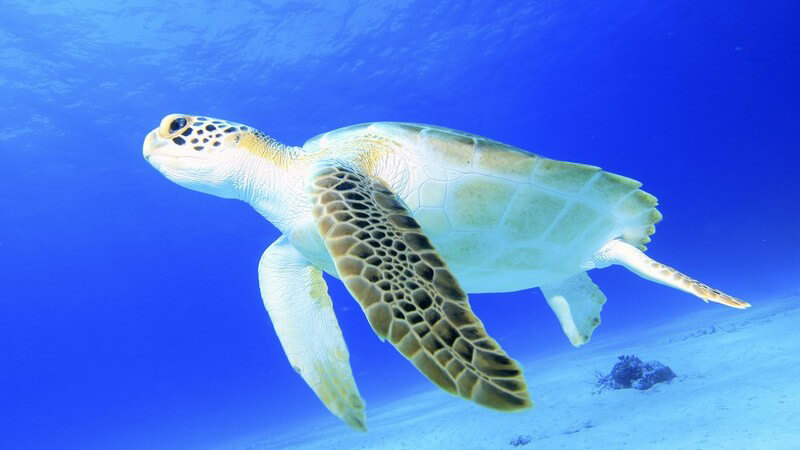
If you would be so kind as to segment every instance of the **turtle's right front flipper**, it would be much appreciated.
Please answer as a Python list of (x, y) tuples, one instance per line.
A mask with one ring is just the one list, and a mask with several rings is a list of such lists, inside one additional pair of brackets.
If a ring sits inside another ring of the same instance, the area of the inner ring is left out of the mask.
[(259, 265), (259, 282), (264, 303), (283, 348), (293, 368), (299, 373), (329, 410), (354, 428), (362, 431), (366, 431), (364, 403), (357, 389), (350, 366), (348, 349), (343, 339), (321, 271), (312, 265), (282, 236), (264, 252)]
[(390, 190), (378, 180), (353, 167), (334, 161), (321, 162), (309, 179), (309, 193), (313, 201), (313, 215), (338, 272), (349, 291), (359, 302), (374, 330), (382, 339), (386, 338), (425, 375), (444, 390), (491, 408), (508, 411), (521, 409), (531, 406), (526, 385), (520, 368), (486, 332), (480, 320), (472, 313), (467, 297), (418, 224)]

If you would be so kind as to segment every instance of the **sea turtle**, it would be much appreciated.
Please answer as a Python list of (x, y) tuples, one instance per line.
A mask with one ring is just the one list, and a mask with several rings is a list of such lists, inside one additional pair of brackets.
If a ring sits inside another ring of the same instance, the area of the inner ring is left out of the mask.
[(486, 332), (480, 320), (472, 313), (466, 293), (505, 292), (540, 287), (573, 345), (585, 344), (600, 321), (599, 312), (606, 298), (585, 272), (617, 263), (643, 277), (728, 306), (744, 309), (750, 305), (698, 282), (644, 255), (643, 249), (661, 216), (653, 196), (639, 189), (641, 183), (588, 165), (551, 160), (483, 137), (437, 126), (384, 122), (354, 125), (318, 135), (299, 147), (286, 146), (247, 125), (200, 116), (170, 114), (144, 138), (143, 157), (170, 180), (188, 188), (226, 198), (245, 200), (283, 234), (265, 250), (259, 265), (260, 293), (288, 359), (329, 410), (356, 429), (365, 429), (364, 405), (352, 376), (348, 354), (321, 271), (341, 279), (362, 308), (378, 337), (388, 340), (424, 374), (444, 390), (497, 410), (519, 410), (531, 405), (521, 369)]

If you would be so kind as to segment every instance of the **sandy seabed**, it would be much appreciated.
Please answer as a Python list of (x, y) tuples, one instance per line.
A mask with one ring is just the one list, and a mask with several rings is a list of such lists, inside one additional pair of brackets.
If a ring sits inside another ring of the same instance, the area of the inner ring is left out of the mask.
[[(509, 414), (494, 412), (436, 390), (368, 410), (368, 433), (356, 433), (337, 420), (310, 422), (266, 439), (245, 441), (226, 447), (240, 450), (281, 449), (558, 449), (629, 448), (700, 449), (800, 449), (800, 293), (755, 303), (750, 310), (733, 312), (717, 305), (656, 328), (642, 328), (584, 346), (578, 350), (522, 362), (535, 407), (525, 412)], [(679, 376), (669, 384), (660, 384), (645, 392), (632, 389), (596, 391), (591, 370), (608, 371), (622, 354), (636, 354), (644, 360), (658, 360), (670, 366)], [(515, 447), (510, 443), (520, 437), (529, 443)]]

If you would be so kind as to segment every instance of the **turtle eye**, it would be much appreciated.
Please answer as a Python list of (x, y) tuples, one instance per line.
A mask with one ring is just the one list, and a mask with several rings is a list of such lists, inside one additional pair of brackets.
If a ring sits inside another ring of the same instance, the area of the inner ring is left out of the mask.
[(169, 128), (169, 133), (173, 133), (181, 129), (186, 126), (187, 122), (185, 118), (180, 117), (175, 119), (170, 123)]

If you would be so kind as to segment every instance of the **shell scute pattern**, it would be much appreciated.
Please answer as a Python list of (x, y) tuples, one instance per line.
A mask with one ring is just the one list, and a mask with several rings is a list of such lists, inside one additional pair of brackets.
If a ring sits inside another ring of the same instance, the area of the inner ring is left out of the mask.
[(487, 256), (490, 257), (497, 251), (497, 244), (496, 240), (487, 238), (484, 232), (476, 232), (450, 231), (442, 241), (446, 244), (442, 246), (440, 251), (443, 257), (449, 262), (455, 262), (463, 265), (484, 266), (487, 260)]
[(422, 153), (425, 158), (433, 162), (455, 170), (469, 171), (471, 168), (473, 156), (475, 152), (476, 142), (474, 138), (458, 134), (447, 133), (438, 129), (426, 128), (419, 133), (420, 138), (419, 142)]
[(522, 185), (509, 207), (509, 211), (505, 218), (500, 232), (510, 240), (530, 240), (543, 235), (565, 207), (567, 203), (566, 199), (551, 194), (531, 185)]
[(405, 133), (404, 134), (412, 136), (419, 135), (425, 128), (425, 126), (416, 124), (406, 123), (377, 123), (373, 125), (382, 129), (386, 129), (391, 130), (395, 129), (400, 130)]
[(524, 152), (508, 145), (486, 139), (480, 139), (475, 154), (473, 168), (475, 172), (498, 177), (507, 178), (514, 181), (521, 182), (527, 181), (530, 176), (537, 161), (538, 157), (532, 154)]
[(652, 195), (644, 191), (638, 190), (631, 195), (626, 197), (616, 205), (614, 212), (618, 215), (623, 216), (632, 216), (655, 207), (657, 204), (657, 199)]
[(446, 235), (452, 231), (452, 226), (448, 217), (441, 207), (420, 207), (415, 210), (414, 216), (419, 222), (424, 224), (426, 232), (431, 239), (435, 240)]
[(499, 224), (512, 196), (517, 188), (517, 184), (506, 180), (473, 173), (465, 175), (449, 183), (447, 187), (449, 192), (445, 205), (445, 210), (455, 230), (489, 230), (494, 228)]
[(447, 181), (449, 178), (447, 170), (437, 165), (432, 164), (428, 164), (423, 167), (423, 171), (425, 175), (429, 178), (437, 180)]
[(541, 269), (547, 267), (547, 260), (543, 249), (535, 247), (520, 246), (503, 249), (499, 252), (495, 264), (498, 269), (525, 271)]
[[(603, 171), (597, 166), (548, 159), (486, 138), (439, 127), (427, 127), (420, 134), (420, 153), (430, 162), (424, 169), (426, 174), (441, 176), (442, 166), (449, 175), (444, 210), (454, 230), (496, 230), (508, 238), (525, 241), (537, 241), (546, 246), (564, 247), (583, 240), (593, 248), (618, 235), (634, 244), (640, 245), (647, 242), (661, 216), (655, 208), (657, 202), (654, 196), (638, 189), (642, 183), (626, 177)], [(436, 207), (429, 202), (425, 206)], [(420, 195), (426, 187), (424, 183)]]
[(419, 189), (419, 206), (426, 207), (440, 207), (446, 202), (447, 184), (445, 181), (431, 179), (422, 184)]
[[(606, 172), (595, 166), (548, 159), (480, 136), (440, 127), (404, 123), (380, 122), (349, 127), (324, 134), (327, 143), (372, 134), (400, 143), (402, 149), (418, 153), (421, 166), (413, 176), (420, 180), (403, 197), (405, 203), (458, 271), (465, 265), (485, 265), (521, 267), (537, 265), (533, 255), (544, 256), (551, 266), (569, 265), (588, 256), (608, 240), (618, 236), (642, 249), (661, 216), (655, 208), (656, 198), (639, 189), (640, 183), (632, 179)], [(506, 247), (513, 245), (515, 251), (532, 257), (509, 259)], [(575, 261), (554, 257), (567, 252)]]
[(559, 193), (576, 194), (601, 170), (599, 167), (589, 165), (574, 163), (542, 158), (537, 165), (529, 181), (534, 184), (545, 189)]
[(637, 190), (642, 185), (638, 181), (622, 176), (607, 172), (600, 172), (598, 176), (591, 185), (591, 189), (587, 189), (582, 193), (588, 200), (599, 204), (612, 206), (621, 199)]
[(545, 238), (545, 242), (553, 245), (560, 246), (568, 245), (593, 224), (598, 217), (597, 211), (583, 203), (577, 202), (573, 202), (569, 207), (553, 226), (551, 226), (550, 231)]
[(599, 220), (593, 224), (586, 230), (582, 236), (582, 239), (588, 242), (604, 242), (618, 230), (620, 226), (614, 216), (606, 215), (600, 215)]

